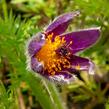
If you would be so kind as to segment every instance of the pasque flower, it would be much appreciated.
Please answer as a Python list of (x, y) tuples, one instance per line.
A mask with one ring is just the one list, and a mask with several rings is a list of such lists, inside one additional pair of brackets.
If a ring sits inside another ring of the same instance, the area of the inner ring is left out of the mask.
[(85, 70), (86, 71), (90, 74), (92, 73), (94, 65), (89, 59), (84, 58), (74, 55), (78, 52), (88, 48), (94, 44), (98, 39), (100, 35), (100, 29), (98, 28), (92, 28), (81, 30), (76, 31), (74, 32), (64, 33), (72, 19), (73, 19), (80, 14), (79, 13), (78, 11), (74, 11), (76, 12), (71, 12), (63, 14), (58, 17), (46, 28), (44, 32), (40, 32), (33, 36), (28, 42), (27, 46), (28, 66), (35, 72), (41, 75), (50, 80), (52, 80), (61, 83), (68, 83), (73, 80), (75, 79), (75, 77), (74, 72), (77, 71)]

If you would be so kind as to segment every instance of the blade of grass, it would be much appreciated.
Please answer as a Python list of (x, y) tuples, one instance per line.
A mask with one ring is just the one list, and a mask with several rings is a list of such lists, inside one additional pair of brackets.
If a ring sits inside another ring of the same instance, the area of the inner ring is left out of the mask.
[(8, 18), (7, 8), (6, 1), (4, 0), (2, 0), (2, 7), (5, 20)]
[(59, 94), (58, 90), (56, 88), (55, 84), (51, 83), (48, 81), (44, 81), (44, 82), (46, 86), (44, 87), (48, 87), (48, 92), (49, 90), (50, 95), (52, 98), (55, 105), (56, 109), (65, 109), (63, 105), (60, 97)]
[(31, 73), (27, 73), (26, 77), (27, 75), (26, 81), (30, 87), (34, 95), (35, 95), (43, 109), (55, 109), (53, 106), (53, 104), (48, 95), (47, 95), (45, 90), (44, 89), (42, 84), (41, 83), (40, 78), (39, 80)]

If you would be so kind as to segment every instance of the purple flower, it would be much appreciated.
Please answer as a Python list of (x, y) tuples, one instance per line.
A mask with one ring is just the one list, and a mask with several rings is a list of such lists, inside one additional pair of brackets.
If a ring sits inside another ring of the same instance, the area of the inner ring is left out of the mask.
[(77, 56), (75, 54), (78, 52), (88, 48), (94, 44), (98, 39), (100, 35), (100, 29), (98, 28), (94, 28), (81, 30), (74, 32), (67, 33), (63, 34), (67, 28), (72, 19), (76, 17), (79, 13), (77, 10), (76, 12), (72, 12), (66, 13), (62, 15), (57, 18), (46, 28), (44, 32), (42, 32), (38, 33), (29, 40), (27, 48), (28, 60), (29, 61), (28, 64), (31, 70), (32, 69), (34, 71), (50, 80), (52, 80), (61, 83), (68, 83), (73, 80), (75, 79), (75, 77), (74, 72), (80, 70), (84, 70), (89, 72), (90, 74), (93, 73), (94, 64), (88, 59)]

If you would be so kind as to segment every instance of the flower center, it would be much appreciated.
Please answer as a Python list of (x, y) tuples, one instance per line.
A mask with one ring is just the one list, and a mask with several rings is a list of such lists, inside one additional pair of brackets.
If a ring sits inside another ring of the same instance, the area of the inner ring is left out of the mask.
[[(35, 56), (38, 60), (38, 61), (43, 63), (44, 67), (44, 70), (48, 72), (46, 73), (49, 73), (49, 75), (53, 75), (57, 72), (59, 72), (63, 69), (61, 68), (70, 68), (70, 63), (67, 58), (69, 57), (69, 51), (68, 53), (67, 49), (63, 48), (63, 44), (64, 45), (66, 44), (66, 40), (65, 42), (64, 37), (62, 38), (59, 37), (61, 36), (56, 36), (53, 42), (52, 40), (53, 36), (53, 32), (52, 34), (48, 35), (46, 39), (45, 44), (41, 49)], [(59, 49), (60, 47), (60, 54), (57, 53), (56, 50)]]

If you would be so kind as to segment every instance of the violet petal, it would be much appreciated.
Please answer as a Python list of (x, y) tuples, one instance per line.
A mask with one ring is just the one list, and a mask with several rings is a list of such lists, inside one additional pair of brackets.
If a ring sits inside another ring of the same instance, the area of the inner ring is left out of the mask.
[(48, 78), (50, 81), (54, 81), (55, 83), (62, 84), (67, 84), (65, 83), (69, 84), (76, 79), (76, 76), (71, 74), (70, 73), (70, 72), (63, 70), (60, 72), (56, 72), (56, 74), (54, 75), (48, 76)]
[(39, 61), (34, 57), (32, 57), (31, 60), (31, 65), (30, 63), (31, 70), (32, 70), (37, 73), (51, 81), (52, 81), (59, 84), (63, 84), (67, 83), (68, 84), (76, 79), (75, 75), (73, 75), (69, 72), (67, 71), (69, 70), (63, 69), (62, 71), (58, 72), (55, 73), (55, 75), (51, 75), (46, 71), (44, 71), (44, 67), (42, 63), (41, 62), (37, 62)]
[(33, 71), (41, 74), (42, 72), (43, 74), (43, 65), (40, 61), (39, 63), (38, 60), (34, 57), (31, 58), (31, 61), (30, 66), (32, 71), (33, 69)]
[(78, 31), (65, 34), (64, 34), (59, 37), (65, 37), (66, 42), (69, 43), (70, 41), (74, 42), (68, 47), (71, 49), (72, 53), (77, 53), (75, 52), (81, 51), (89, 47), (95, 43), (98, 39), (100, 35), (100, 28), (95, 28), (91, 29), (87, 29)]
[(63, 33), (67, 28), (72, 19), (79, 14), (79, 11), (74, 11), (76, 12), (71, 12), (63, 14), (58, 17), (49, 25), (45, 31), (47, 34), (53, 33), (54, 35), (55, 36)]
[(77, 56), (72, 55), (70, 62), (72, 67), (68, 70), (70, 71), (79, 70), (84, 71), (88, 71), (89, 74), (93, 75), (94, 73), (94, 67), (95, 67), (94, 63), (89, 60), (90, 59), (84, 58)]
[(30, 39), (28, 43), (27, 49), (29, 49), (27, 51), (29, 56), (31, 56), (31, 57), (37, 53), (41, 48), (44, 44), (45, 43), (45, 39), (44, 34), (40, 33), (38, 33)]

